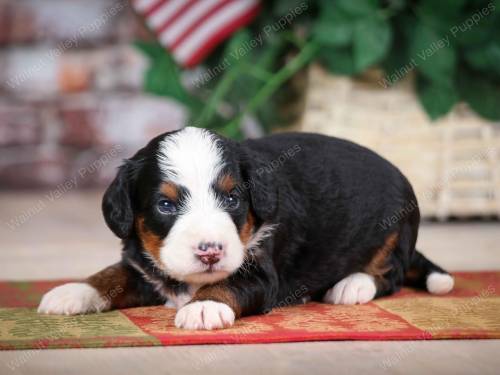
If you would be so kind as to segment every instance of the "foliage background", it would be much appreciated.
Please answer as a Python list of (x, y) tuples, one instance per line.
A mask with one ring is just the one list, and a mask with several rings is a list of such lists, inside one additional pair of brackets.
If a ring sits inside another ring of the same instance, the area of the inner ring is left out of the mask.
[[(416, 77), (415, 89), (423, 107), (432, 120), (448, 113), (458, 101), (465, 101), (482, 117), (492, 120), (500, 120), (500, 0), (290, 0), (264, 1), (262, 12), (250, 26), (236, 33), (213, 53), (204, 64), (205, 72), (218, 72), (206, 80), (199, 79), (203, 72), (182, 72), (159, 44), (141, 42), (136, 44), (152, 61), (144, 79), (145, 91), (179, 100), (189, 109), (191, 125), (214, 129), (230, 137), (241, 138), (240, 123), (248, 116), (255, 117), (267, 132), (274, 126), (287, 123), (286, 112), (282, 111), (283, 104), (289, 102), (297, 95), (290, 87), (290, 80), (312, 62), (319, 62), (333, 73), (356, 76), (377, 65), (385, 71), (387, 83), (392, 84), (411, 70)], [(272, 33), (266, 33), (262, 43), (255, 43), (270, 26), (274, 26)], [(243, 54), (237, 52), (242, 50), (248, 51)]]

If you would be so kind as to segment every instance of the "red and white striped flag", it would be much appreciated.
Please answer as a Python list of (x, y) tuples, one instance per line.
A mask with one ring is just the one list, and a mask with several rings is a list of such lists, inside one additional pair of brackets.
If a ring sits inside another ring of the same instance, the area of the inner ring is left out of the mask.
[(137, 12), (145, 17), (146, 23), (156, 34), (160, 43), (168, 49), (180, 65), (184, 67), (191, 67), (199, 63), (206, 56), (220, 43), (238, 29), (249, 23), (259, 12), (259, 0), (133, 0), (133, 5)]

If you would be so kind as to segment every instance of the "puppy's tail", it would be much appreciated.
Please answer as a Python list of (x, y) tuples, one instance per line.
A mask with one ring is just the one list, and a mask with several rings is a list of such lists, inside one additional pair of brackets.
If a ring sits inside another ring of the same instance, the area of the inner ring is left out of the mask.
[(433, 263), (417, 250), (416, 249), (411, 260), (410, 267), (405, 276), (405, 285), (406, 285), (426, 290), (433, 294), (445, 294), (451, 291), (454, 285), (454, 280), (451, 275), (440, 267)]

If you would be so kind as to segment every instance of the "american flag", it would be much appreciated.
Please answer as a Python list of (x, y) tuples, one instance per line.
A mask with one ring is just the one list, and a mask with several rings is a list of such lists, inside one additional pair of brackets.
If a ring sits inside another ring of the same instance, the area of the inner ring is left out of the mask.
[(160, 43), (168, 49), (179, 64), (184, 67), (192, 67), (200, 62), (220, 43), (238, 29), (249, 23), (259, 13), (259, 0), (133, 0), (132, 4), (137, 12), (144, 17), (147, 24), (155, 33)]

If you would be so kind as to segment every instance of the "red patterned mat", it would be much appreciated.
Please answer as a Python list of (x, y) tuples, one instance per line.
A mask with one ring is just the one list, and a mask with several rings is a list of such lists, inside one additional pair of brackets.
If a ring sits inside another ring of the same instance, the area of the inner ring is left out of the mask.
[(444, 296), (432, 296), (427, 293), (406, 289), (393, 296), (376, 300), (365, 305), (345, 306), (311, 303), (299, 306), (279, 308), (264, 316), (242, 318), (231, 328), (213, 331), (190, 331), (177, 329), (173, 325), (175, 310), (161, 306), (128, 309), (97, 314), (70, 317), (38, 315), (35, 308), (44, 292), (63, 282), (0, 282), (0, 349), (30, 349), (176, 345), (191, 344), (219, 344), (264, 343), (334, 340), (399, 340), (500, 338), (500, 271), (495, 272), (456, 273), (456, 288), (451, 294)]

